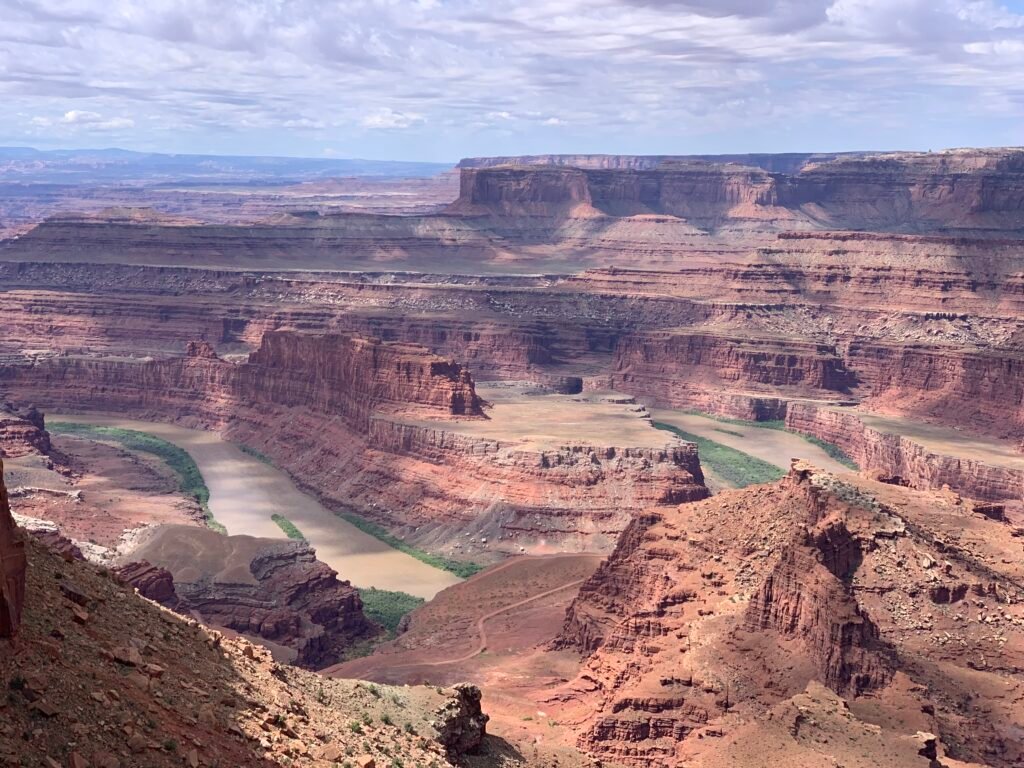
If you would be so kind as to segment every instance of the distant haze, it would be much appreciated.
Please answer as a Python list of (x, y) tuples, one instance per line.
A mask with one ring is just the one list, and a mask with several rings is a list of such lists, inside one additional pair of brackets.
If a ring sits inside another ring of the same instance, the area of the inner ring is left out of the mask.
[(246, 3), (198, 0), (0, 0), (0, 145), (52, 148), (120, 147), (151, 152), (433, 161), (451, 163), (464, 156), (569, 153), (682, 154), (935, 148), (1024, 144), (1024, 0), (372, 0), (253, 0)]

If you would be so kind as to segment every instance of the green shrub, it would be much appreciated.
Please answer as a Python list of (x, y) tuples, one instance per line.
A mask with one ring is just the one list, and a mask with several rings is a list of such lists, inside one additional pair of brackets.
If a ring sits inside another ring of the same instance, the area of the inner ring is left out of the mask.
[(363, 604), (364, 614), (373, 621), (382, 626), (393, 635), (403, 617), (425, 603), (425, 599), (402, 592), (371, 588), (359, 588)]
[(676, 427), (658, 422), (653, 422), (654, 427), (670, 432), (687, 441), (697, 445), (701, 464), (730, 485), (739, 487), (776, 481), (785, 475), (784, 470), (757, 458), (717, 442), (686, 432)]
[(306, 539), (299, 529), (289, 520), (282, 515), (275, 513), (270, 517), (286, 535), (290, 539), (302, 541), (306, 541)]

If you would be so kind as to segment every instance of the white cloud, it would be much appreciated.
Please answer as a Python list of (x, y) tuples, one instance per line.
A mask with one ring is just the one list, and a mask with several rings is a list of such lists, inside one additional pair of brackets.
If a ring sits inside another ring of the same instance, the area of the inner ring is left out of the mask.
[(92, 111), (82, 110), (68, 110), (59, 121), (61, 124), (84, 127), (88, 130), (103, 131), (113, 131), (133, 128), (135, 124), (132, 119), (121, 117), (105, 118), (100, 114)]
[(373, 111), (363, 117), (361, 123), (365, 128), (385, 130), (398, 130), (407, 129), (425, 122), (425, 118), (421, 114), (400, 112), (387, 108), (382, 108)]
[[(496, 142), (495, 151), (548, 151), (550, 142), (563, 141), (567, 150), (603, 147), (612, 151), (628, 143), (684, 152), (701, 136), (735, 144), (721, 149), (740, 149), (793, 134), (852, 145), (883, 140), (904, 146), (918, 135), (925, 112), (930, 126), (960, 125), (981, 144), (991, 128), (986, 121), (997, 102), (1002, 116), (1024, 120), (1024, 86), (1017, 67), (1024, 44), (1024, 17), (1019, 0), (518, 0), (355, 0), (344, 4), (314, 0), (250, 0), (244, 3), (188, 0), (0, 0), (1, 137), (50, 136), (53, 140), (114, 130), (152, 144), (171, 140), (201, 148), (267, 141), (286, 148), (300, 130), (306, 143), (328, 129), (347, 148), (377, 147), (376, 155), (405, 153), (414, 134), (432, 137), (431, 147), (453, 159), (472, 138), (475, 152)], [(889, 134), (872, 134), (873, 127), (892, 125)]]

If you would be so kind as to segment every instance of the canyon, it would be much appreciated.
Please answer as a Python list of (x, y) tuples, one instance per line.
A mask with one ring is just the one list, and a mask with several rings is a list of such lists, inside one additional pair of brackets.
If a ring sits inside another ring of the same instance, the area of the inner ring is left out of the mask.
[[(274, 180), (245, 198), (147, 187), (134, 208), (122, 186), (84, 187), (19, 203), (0, 244), (0, 437), (16, 514), (50, 523), (89, 559), (128, 535), (133, 551), (116, 565), (144, 597), (265, 644), (281, 660), (381, 685), (479, 683), (494, 731), (518, 757), (480, 765), (752, 766), (770, 750), (781, 764), (1008, 766), (1021, 762), (1021, 535), (1024, 513), (1024, 149), (704, 156), (546, 155), (468, 159), (436, 178)], [(364, 614), (364, 572), (328, 547), (321, 530), (289, 543), (262, 510), (253, 528), (214, 532), (199, 503), (167, 490), (167, 469), (142, 461), (137, 487), (124, 489), (130, 460), (107, 446), (47, 432), (44, 415), (204, 430), (278, 469), (322, 507), (451, 577), (387, 634)], [(20, 610), (21, 537), (11, 527), (3, 557), (8, 634)], [(211, 561), (200, 570), (184, 555), (193, 546)]]

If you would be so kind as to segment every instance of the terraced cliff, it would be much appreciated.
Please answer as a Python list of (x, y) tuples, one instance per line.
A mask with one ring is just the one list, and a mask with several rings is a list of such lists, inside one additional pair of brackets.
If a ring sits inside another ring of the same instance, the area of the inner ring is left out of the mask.
[(191, 343), (185, 357), (150, 360), (77, 356), (52, 357), (30, 365), (14, 364), (0, 368), (0, 388), (54, 410), (90, 410), (213, 428), (267, 456), (334, 508), (360, 513), (423, 544), (451, 548), (467, 530), (489, 541), (487, 556), (558, 544), (571, 549), (608, 549), (634, 511), (653, 504), (672, 504), (707, 495), (694, 446), (661, 441), (658, 447), (623, 445), (613, 438), (594, 443), (583, 440), (525, 447), (514, 438), (489, 438), (454, 429), (458, 420), (486, 418), (468, 371), (421, 348), (349, 335), (267, 332), (259, 349), (243, 363), (219, 359), (207, 343)]

